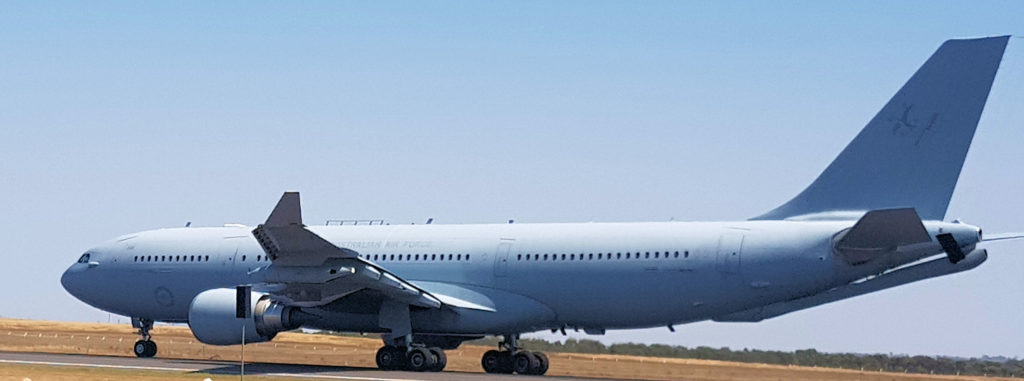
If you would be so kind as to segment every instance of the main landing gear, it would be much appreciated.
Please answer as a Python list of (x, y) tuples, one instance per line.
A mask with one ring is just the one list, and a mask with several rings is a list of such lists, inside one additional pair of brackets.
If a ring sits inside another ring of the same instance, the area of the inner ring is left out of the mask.
[(486, 352), (481, 359), (481, 364), (486, 373), (499, 373), (510, 374), (514, 373), (526, 375), (544, 375), (548, 369), (549, 365), (548, 357), (542, 352), (532, 352), (520, 350), (518, 346), (519, 334), (510, 334), (504, 336), (504, 340), (499, 345), (499, 350), (491, 350)]
[(142, 358), (150, 358), (155, 356), (157, 352), (157, 344), (151, 340), (150, 330), (153, 328), (154, 321), (150, 319), (138, 318), (132, 318), (132, 326), (139, 329), (138, 333), (143, 337), (134, 344), (133, 350), (136, 356)]
[(382, 370), (407, 370), (421, 372), (439, 372), (443, 370), (447, 363), (447, 358), (445, 353), (442, 349), (435, 347), (405, 347), (390, 345), (386, 345), (378, 350), (376, 356), (376, 360), (378, 367)]

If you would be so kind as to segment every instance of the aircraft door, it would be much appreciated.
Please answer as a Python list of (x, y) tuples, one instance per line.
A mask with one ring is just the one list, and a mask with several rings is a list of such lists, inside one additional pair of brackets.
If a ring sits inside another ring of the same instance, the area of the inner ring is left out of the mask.
[(513, 239), (508, 239), (502, 238), (497, 247), (495, 255), (494, 274), (498, 277), (503, 277), (507, 275), (507, 270), (509, 258), (509, 254), (514, 241)]
[(739, 232), (728, 232), (720, 236), (716, 260), (716, 269), (720, 272), (727, 274), (735, 274), (739, 273), (741, 258), (742, 244), (745, 236)]

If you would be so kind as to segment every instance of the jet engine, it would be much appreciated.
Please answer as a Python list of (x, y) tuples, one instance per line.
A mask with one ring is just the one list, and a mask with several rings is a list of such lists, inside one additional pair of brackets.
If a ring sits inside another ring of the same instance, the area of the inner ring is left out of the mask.
[(236, 318), (236, 289), (223, 288), (207, 290), (197, 295), (190, 304), (188, 315), (188, 324), (196, 338), (201, 342), (212, 345), (232, 345), (241, 344), (244, 330), (245, 343), (251, 343), (269, 341), (279, 332), (297, 328), (298, 324), (292, 324), (291, 314), (295, 309), (274, 301), (265, 294), (253, 292), (251, 296), (250, 317), (245, 319)]

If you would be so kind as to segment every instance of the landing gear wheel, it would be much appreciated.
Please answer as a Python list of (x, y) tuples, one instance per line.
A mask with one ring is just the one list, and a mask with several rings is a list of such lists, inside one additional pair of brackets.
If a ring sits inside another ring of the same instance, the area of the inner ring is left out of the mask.
[(539, 361), (539, 366), (536, 372), (531, 374), (538, 375), (544, 375), (548, 371), (549, 365), (549, 360), (545, 353), (541, 352), (531, 352)]
[(509, 351), (500, 351), (500, 364), (499, 372), (506, 374), (514, 374), (514, 353)]
[(489, 350), (483, 355), (481, 360), (481, 364), (486, 373), (500, 373), (501, 363), (501, 352), (494, 350)]
[(408, 353), (408, 362), (409, 370), (420, 372), (429, 371), (435, 364), (434, 356), (425, 348), (416, 348)]
[(429, 371), (434, 372), (441, 372), (446, 366), (447, 362), (447, 358), (445, 352), (439, 348), (433, 347), (428, 349), (430, 353), (434, 359), (434, 366), (429, 369)]
[(395, 370), (403, 368), (405, 363), (405, 355), (403, 350), (395, 346), (389, 346), (391, 345), (380, 348), (377, 352), (376, 357), (376, 362), (380, 370)]
[(138, 340), (134, 345), (133, 350), (136, 356), (142, 358), (150, 358), (155, 356), (157, 352), (157, 345), (153, 341), (147, 340)]
[(530, 375), (537, 374), (540, 368), (540, 360), (533, 353), (525, 351), (520, 351), (513, 356), (513, 369), (515, 373), (526, 375)]

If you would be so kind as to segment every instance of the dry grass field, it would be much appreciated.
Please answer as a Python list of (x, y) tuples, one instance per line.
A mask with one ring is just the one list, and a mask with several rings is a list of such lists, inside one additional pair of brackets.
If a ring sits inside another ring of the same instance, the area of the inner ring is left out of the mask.
[[(841, 380), (888, 381), (962, 380), (1001, 380), (996, 378), (891, 373), (851, 370), (723, 362), (717, 361), (629, 356), (550, 353), (551, 365), (548, 375), (599, 378), (667, 380), (791, 380), (796, 381)], [(12, 319), (0, 319), (0, 351), (86, 354), (116, 356), (132, 356), (131, 346), (138, 338), (130, 325), (55, 322)], [(294, 333), (281, 333), (272, 342), (247, 345), (245, 350), (246, 362), (299, 364), (375, 368), (374, 354), (381, 344), (377, 338), (343, 337)], [(159, 358), (238, 361), (239, 347), (221, 347), (204, 345), (196, 341), (186, 326), (158, 326), (152, 331), (159, 348)], [(482, 372), (479, 362), (481, 354), (490, 347), (463, 345), (458, 350), (448, 351), (448, 365), (445, 371), (466, 372)], [(78, 381), (109, 378), (109, 371), (87, 370), (71, 370), (64, 368), (41, 379), (65, 379)], [(21, 374), (30, 370), (38, 372), (34, 367), (0, 364), (0, 380), (22, 380)], [(174, 375), (154, 374), (152, 379), (173, 379)], [(97, 377), (89, 377), (91, 371)]]

